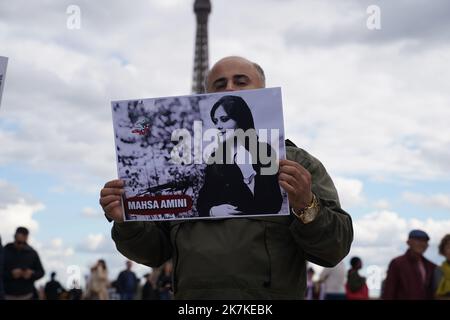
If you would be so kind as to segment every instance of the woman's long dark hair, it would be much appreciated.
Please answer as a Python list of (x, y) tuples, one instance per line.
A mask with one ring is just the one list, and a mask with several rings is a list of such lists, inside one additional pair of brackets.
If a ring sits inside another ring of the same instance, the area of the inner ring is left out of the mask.
[(237, 122), (237, 127), (245, 131), (249, 129), (255, 129), (253, 117), (249, 107), (243, 98), (238, 96), (228, 95), (219, 99), (213, 106), (210, 112), (210, 116), (212, 121), (214, 122), (214, 116), (216, 111), (219, 106), (222, 106), (229, 117)]
[[(251, 154), (257, 159), (253, 166), (256, 171), (259, 172), (261, 166), (259, 149), (261, 145), (259, 141), (259, 137), (256, 131), (252, 114), (250, 108), (242, 97), (231, 95), (227, 95), (222, 97), (215, 103), (211, 109), (210, 114), (211, 119), (215, 124), (215, 120), (214, 116), (217, 109), (221, 106), (223, 107), (227, 115), (237, 123), (237, 129), (241, 129), (245, 132), (250, 129), (255, 130), (256, 142), (256, 155)], [(246, 135), (245, 141), (242, 142), (246, 150), (250, 152), (250, 140)], [(270, 145), (267, 142), (267, 156), (271, 157), (273, 151)]]

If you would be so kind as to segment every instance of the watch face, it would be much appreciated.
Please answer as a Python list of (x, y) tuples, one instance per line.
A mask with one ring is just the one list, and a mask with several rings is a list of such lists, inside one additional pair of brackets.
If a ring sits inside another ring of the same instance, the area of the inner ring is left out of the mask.
[(319, 212), (319, 207), (318, 202), (315, 202), (314, 207), (313, 207), (305, 212), (305, 217), (308, 221), (309, 222), (313, 221), (316, 217)]
[(313, 221), (317, 215), (319, 211), (319, 203), (317, 198), (313, 193), (313, 201), (311, 205), (307, 208), (298, 213), (291, 206), (291, 213), (301, 220), (305, 224)]

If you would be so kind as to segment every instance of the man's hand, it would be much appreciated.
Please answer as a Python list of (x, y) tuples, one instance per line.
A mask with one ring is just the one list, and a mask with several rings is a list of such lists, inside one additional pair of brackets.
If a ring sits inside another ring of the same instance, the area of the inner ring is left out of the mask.
[(280, 160), (279, 165), (279, 184), (288, 194), (289, 203), (292, 208), (300, 210), (310, 205), (313, 199), (313, 195), (311, 189), (312, 184), (311, 179), (311, 174), (302, 166), (296, 162), (288, 160)]
[(121, 197), (124, 192), (123, 185), (124, 187), (124, 181), (116, 179), (108, 182), (105, 184), (104, 188), (101, 189), (99, 202), (103, 209), (106, 215), (110, 218), (119, 223), (124, 221), (123, 216), (123, 212), (121, 204)]
[(34, 273), (34, 271), (30, 269), (25, 269), (23, 272), (23, 278), (28, 280), (29, 279), (31, 278)]
[(210, 216), (215, 217), (223, 217), (238, 214), (242, 212), (237, 210), (236, 211), (237, 207), (229, 204), (223, 204), (221, 205), (215, 206), (211, 208), (210, 212)]
[(11, 271), (12, 275), (12, 276), (14, 279), (18, 279), (22, 277), (23, 277), (23, 270), (18, 268), (16, 268)]

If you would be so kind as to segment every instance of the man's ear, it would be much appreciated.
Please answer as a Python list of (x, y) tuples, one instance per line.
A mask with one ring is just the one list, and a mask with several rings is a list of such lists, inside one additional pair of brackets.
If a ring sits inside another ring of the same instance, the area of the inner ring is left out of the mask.
[(409, 246), (411, 246), (411, 241), (409, 238), (406, 242), (408, 245)]

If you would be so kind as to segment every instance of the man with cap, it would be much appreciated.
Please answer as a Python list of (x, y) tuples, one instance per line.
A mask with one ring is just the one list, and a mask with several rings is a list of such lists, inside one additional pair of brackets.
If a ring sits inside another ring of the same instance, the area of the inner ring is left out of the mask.
[(426, 259), (423, 255), (428, 247), (429, 236), (423, 230), (411, 230), (407, 241), (408, 249), (405, 254), (392, 260), (389, 266), (382, 296), (382, 299), (389, 300), (418, 300), (433, 299), (432, 279), (436, 265), (430, 261)]

